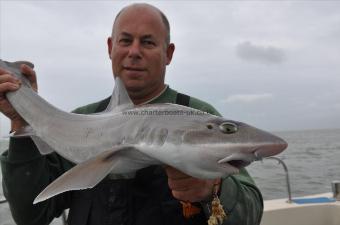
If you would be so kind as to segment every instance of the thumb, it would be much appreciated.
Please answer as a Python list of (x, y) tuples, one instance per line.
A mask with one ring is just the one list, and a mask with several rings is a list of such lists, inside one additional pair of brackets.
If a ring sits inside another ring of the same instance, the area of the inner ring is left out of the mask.
[[(21, 64), (20, 67), (20, 69), (23, 75), (25, 75), (25, 76), (29, 81), (32, 87), (36, 92), (37, 90), (37, 80), (35, 70), (34, 72), (33, 67), (28, 66), (30, 65), (25, 64)], [(32, 64), (31, 64), (32, 66), (34, 65)]]

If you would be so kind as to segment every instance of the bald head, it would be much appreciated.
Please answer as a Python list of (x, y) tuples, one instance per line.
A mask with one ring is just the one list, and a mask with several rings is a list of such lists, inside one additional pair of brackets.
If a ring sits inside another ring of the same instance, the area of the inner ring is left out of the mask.
[(138, 13), (142, 14), (147, 12), (148, 13), (154, 13), (155, 15), (155, 19), (158, 17), (164, 26), (164, 27), (166, 34), (165, 42), (167, 47), (170, 43), (170, 26), (169, 22), (167, 18), (163, 12), (157, 8), (149, 4), (143, 3), (137, 3), (125, 7), (116, 15), (113, 26), (112, 31), (112, 37), (114, 37), (116, 28), (117, 21), (119, 20), (122, 14), (129, 13)]

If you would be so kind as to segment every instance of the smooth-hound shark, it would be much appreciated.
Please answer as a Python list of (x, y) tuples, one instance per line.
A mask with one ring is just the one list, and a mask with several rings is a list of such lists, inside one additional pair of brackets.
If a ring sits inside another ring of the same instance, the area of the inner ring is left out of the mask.
[(65, 191), (92, 188), (109, 174), (132, 174), (142, 168), (152, 165), (169, 165), (193, 177), (208, 179), (225, 177), (238, 172), (240, 168), (249, 165), (252, 161), (280, 153), (287, 147), (287, 143), (279, 137), (241, 122), (227, 119), (184, 106), (170, 103), (158, 104), (149, 104), (134, 106), (121, 80), (117, 77), (115, 81), (115, 87), (109, 104), (106, 110), (100, 113), (85, 115), (76, 114), (65, 112), (53, 106), (37, 94), (31, 87), (29, 81), (20, 73), (20, 64), (24, 63), (32, 67), (32, 64), (25, 62), (16, 62), (12, 63), (0, 60), (0, 66), (11, 73), (22, 81), (21, 87), (16, 91), (6, 93), (6, 97), (15, 109), (29, 125), (29, 132), (18, 136), (30, 136), (42, 154), (47, 154), (55, 151), (63, 157), (77, 164), (45, 188), (35, 199), (34, 203), (40, 202)]

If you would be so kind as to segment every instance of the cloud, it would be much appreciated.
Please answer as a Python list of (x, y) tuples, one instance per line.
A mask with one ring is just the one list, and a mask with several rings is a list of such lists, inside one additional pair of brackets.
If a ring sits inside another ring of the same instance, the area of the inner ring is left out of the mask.
[[(212, 4), (205, 0), (193, 5), (190, 1), (153, 1), (168, 17), (171, 24), (172, 38), (177, 47), (171, 64), (167, 69), (166, 81), (172, 88), (208, 102), (216, 107), (223, 115), (272, 129), (279, 129), (331, 127), (339, 126), (340, 115), (338, 102), (340, 98), (339, 88), (340, 78), (339, 50), (340, 26), (340, 1), (304, 2), (295, 5), (285, 1), (237, 2), (217, 1)], [(113, 20), (117, 12), (124, 6), (131, 3), (123, 1), (0, 1), (1, 5), (0, 36), (0, 57), (10, 61), (25, 59), (35, 63), (39, 81), (39, 93), (51, 103), (64, 110), (71, 110), (80, 105), (96, 101), (109, 95), (112, 91), (113, 82), (110, 62), (107, 55), (106, 40), (110, 34)], [(10, 128), (8, 119), (0, 116), (0, 134), (7, 135)], [(312, 100), (316, 102), (313, 110), (306, 104)], [(319, 99), (326, 92), (333, 93)], [(263, 117), (255, 114), (265, 112)], [(299, 115), (314, 115), (308, 117)]]
[(244, 60), (248, 61), (252, 61), (264, 63), (269, 64), (277, 64), (281, 63), (285, 60), (286, 56), (283, 50), (279, 48), (272, 46), (264, 46), (256, 45), (248, 41), (240, 43), (236, 46), (236, 50), (237, 56)]
[(238, 94), (232, 95), (221, 101), (224, 103), (252, 103), (265, 100), (271, 99), (273, 98), (273, 94), (267, 93), (264, 93), (260, 94)]

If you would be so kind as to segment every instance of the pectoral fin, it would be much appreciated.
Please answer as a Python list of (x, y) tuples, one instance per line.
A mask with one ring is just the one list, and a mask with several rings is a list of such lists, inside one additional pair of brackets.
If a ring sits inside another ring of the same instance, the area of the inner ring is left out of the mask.
[(116, 157), (119, 152), (124, 152), (130, 150), (134, 150), (134, 148), (129, 146), (122, 147), (118, 147), (104, 152), (100, 154), (96, 157), (88, 160), (77, 165), (68, 171), (58, 178), (44, 189), (36, 198), (33, 203), (34, 204), (43, 201), (56, 195), (67, 191), (74, 190), (80, 190), (84, 189), (91, 188), (98, 184), (104, 177), (108, 175), (117, 162), (118, 157)]

